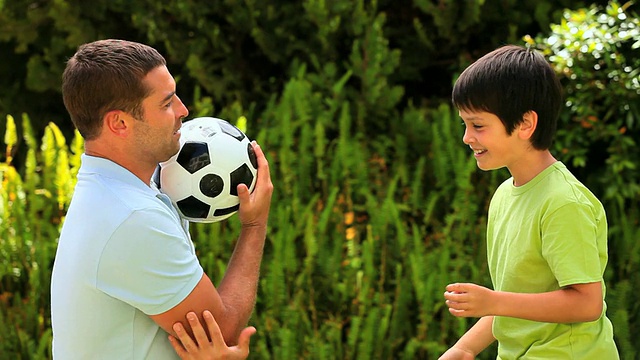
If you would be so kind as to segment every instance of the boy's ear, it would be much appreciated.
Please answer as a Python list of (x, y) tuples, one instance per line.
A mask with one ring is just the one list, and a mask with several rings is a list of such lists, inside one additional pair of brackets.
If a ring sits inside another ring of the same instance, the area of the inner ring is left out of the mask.
[(538, 114), (532, 110), (527, 112), (523, 116), (523, 121), (519, 125), (518, 131), (519, 135), (522, 139), (530, 139), (533, 135), (534, 132), (537, 127), (538, 119)]

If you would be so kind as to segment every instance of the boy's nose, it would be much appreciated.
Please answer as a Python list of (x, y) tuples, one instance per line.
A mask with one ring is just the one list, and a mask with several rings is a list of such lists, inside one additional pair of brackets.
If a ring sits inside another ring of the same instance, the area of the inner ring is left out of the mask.
[(465, 127), (465, 129), (462, 140), (464, 144), (465, 144), (469, 145), (472, 141), (472, 137), (469, 131)]

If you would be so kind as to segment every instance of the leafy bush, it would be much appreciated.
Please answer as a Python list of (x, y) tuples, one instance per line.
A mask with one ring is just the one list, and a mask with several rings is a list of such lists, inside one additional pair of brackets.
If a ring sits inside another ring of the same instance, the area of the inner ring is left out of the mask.
[(640, 138), (640, 17), (630, 10), (631, 2), (621, 6), (615, 0), (604, 7), (592, 6), (588, 9), (565, 11), (561, 23), (551, 25), (551, 35), (526, 39), (530, 45), (536, 44), (554, 65), (566, 92), (566, 107), (562, 113), (556, 144), (556, 152), (604, 203), (609, 221), (609, 264), (606, 272), (608, 313), (613, 323), (617, 343), (624, 358), (635, 359), (639, 352), (635, 346), (640, 325), (640, 304), (628, 301), (631, 289), (640, 287), (640, 279), (635, 275), (640, 267), (640, 177), (640, 148), (638, 142)]
[[(377, 111), (378, 103), (396, 103), (396, 109), (412, 101), (417, 104), (425, 100), (448, 98), (451, 90), (451, 74), (476, 55), (505, 42), (515, 42), (524, 32), (545, 28), (565, 7), (576, 8), (587, 2), (576, 0), (543, 0), (532, 2), (513, 0), (434, 1), (430, 0), (414, 0), (401, 4), (391, 0), (372, 1), (276, 1), (134, 0), (67, 0), (47, 1), (14, 0), (0, 2), (0, 53), (4, 54), (0, 67), (0, 115), (30, 113), (36, 134), (40, 134), (48, 122), (55, 122), (68, 137), (74, 136), (59, 91), (61, 74), (66, 60), (80, 44), (102, 38), (121, 38), (143, 42), (158, 48), (167, 58), (170, 70), (179, 79), (179, 90), (186, 104), (193, 104), (192, 89), (199, 87), (203, 95), (211, 98), (216, 113), (237, 104), (246, 109), (256, 108), (256, 114), (245, 114), (251, 122), (264, 110), (271, 95), (281, 93), (288, 80), (296, 75), (298, 64), (305, 64), (310, 72), (327, 74), (331, 71), (340, 78), (353, 65), (362, 69), (349, 78), (347, 97), (360, 97), (362, 105), (354, 105), (351, 110), (357, 112), (360, 106), (372, 106), (371, 117), (361, 113), (352, 126), (362, 126), (365, 120), (372, 133), (385, 127), (394, 114)], [(376, 90), (364, 83), (373, 71), (383, 76)], [(389, 54), (362, 52), (377, 47), (389, 48)], [(386, 95), (385, 87), (394, 88), (404, 86), (403, 92)], [(318, 78), (330, 87), (335, 78)], [(362, 93), (361, 84), (374, 92)], [(0, 133), (4, 132), (4, 124), (0, 123)]]
[[(23, 136), (18, 136), (13, 116), (7, 116), (7, 129), (4, 139), (6, 147), (7, 160), (0, 165), (0, 359), (49, 359), (51, 355), (51, 336), (49, 294), (51, 271), (61, 224), (71, 197), (82, 149), (81, 137), (77, 134), (70, 150), (62, 133), (54, 123), (49, 124), (41, 141), (35, 138), (28, 118), (25, 114), (22, 119)], [(19, 173), (13, 165), (11, 153), (20, 138), (27, 144), (27, 154), (23, 173)]]
[[(394, 134), (399, 148), (403, 148), (416, 130), (428, 145), (416, 165), (401, 158), (386, 158), (375, 143), (355, 141), (349, 111), (333, 112), (329, 100), (313, 96), (313, 86), (306, 78), (297, 78), (286, 86), (287, 91), (271, 104), (264, 116), (295, 119), (305, 115), (317, 120), (335, 117), (340, 125), (336, 139), (328, 141), (318, 124), (292, 120), (286, 127), (259, 130), (257, 138), (267, 149), (273, 176), (281, 184), (274, 195), (270, 227), (256, 309), (251, 323), (261, 331), (252, 344), (253, 358), (303, 358), (307, 359), (432, 358), (443, 352), (468, 327), (470, 321), (449, 316), (441, 298), (442, 290), (447, 283), (464, 279), (481, 283), (488, 281), (482, 244), (487, 198), (489, 192), (476, 190), (473, 183), (494, 187), (500, 175), (479, 174), (465, 147), (457, 146), (463, 129), (447, 105), (432, 113), (410, 108), (398, 121), (405, 131)], [(2, 203), (0, 229), (0, 249), (3, 253), (0, 270), (0, 358), (50, 359), (51, 334), (48, 303), (51, 269), (60, 224), (70, 197), (82, 147), (79, 136), (68, 146), (55, 125), (50, 124), (39, 148), (29, 131), (21, 136), (30, 145), (29, 168), (22, 177), (9, 162), (0, 165)], [(217, 282), (223, 273), (240, 224), (235, 217), (223, 223), (193, 225), (193, 238), (205, 271)], [(6, 145), (9, 151), (19, 137), (10, 119)], [(29, 129), (28, 117), (24, 118), (23, 127)], [(347, 109), (347, 102), (337, 108)], [(490, 351), (481, 358), (490, 358)]]
[[(506, 172), (480, 173), (461, 142), (462, 128), (456, 114), (447, 106), (453, 74), (476, 57), (504, 42), (515, 42), (523, 31), (547, 26), (561, 7), (576, 7), (581, 1), (549, 1), (523, 2), (515, 0), (434, 1), (414, 0), (405, 7), (391, 1), (209, 2), (203, 0), (139, 1), (95, 1), (63, 0), (48, 2), (0, 1), (0, 49), (5, 57), (0, 64), (0, 112), (35, 113), (33, 130), (28, 117), (18, 124), (8, 119), (0, 175), (0, 358), (46, 359), (50, 358), (49, 279), (59, 228), (70, 197), (82, 147), (81, 139), (72, 131), (59, 101), (58, 84), (64, 61), (79, 44), (99, 38), (118, 37), (141, 41), (161, 49), (181, 88), (193, 116), (212, 115), (231, 120), (247, 119), (246, 133), (263, 145), (269, 158), (276, 187), (256, 309), (251, 322), (259, 331), (252, 344), (252, 358), (304, 359), (435, 358), (465, 332), (472, 320), (450, 317), (441, 299), (444, 285), (455, 280), (489, 284), (484, 241), (487, 200)], [(623, 358), (634, 358), (638, 351), (632, 335), (640, 331), (639, 304), (631, 300), (635, 289), (640, 288), (638, 234), (640, 210), (624, 192), (625, 208), (607, 201), (610, 222), (611, 260), (607, 275), (609, 311)], [(193, 237), (204, 269), (217, 284), (224, 271), (239, 225), (235, 217), (224, 223), (192, 226)], [(570, 165), (580, 166), (581, 147), (589, 147), (598, 134), (585, 133), (586, 144), (570, 134), (590, 131), (571, 119), (580, 109), (567, 108), (562, 118), (572, 130), (559, 133), (559, 152)], [(597, 164), (589, 151), (583, 153), (583, 177), (619, 162)], [(637, 183), (638, 177), (623, 160), (622, 174)], [(624, 135), (633, 140), (638, 109)], [(633, 51), (623, 51), (628, 62), (638, 58)], [(495, 348), (481, 355), (481, 359), (495, 358)], [(616, 142), (612, 126), (605, 140)], [(627, 100), (626, 89), (614, 93)], [(594, 176), (596, 194), (603, 189)]]
[(557, 140), (557, 149), (570, 164), (577, 168), (583, 168), (580, 172), (587, 183), (608, 201), (615, 201), (620, 205), (640, 199), (640, 145), (640, 60), (640, 19), (637, 14), (627, 11), (632, 2), (621, 6), (612, 1), (606, 8), (594, 6), (588, 9), (564, 12), (562, 23), (551, 25), (551, 35), (537, 38), (538, 46), (554, 65), (564, 85), (567, 107), (564, 112)]

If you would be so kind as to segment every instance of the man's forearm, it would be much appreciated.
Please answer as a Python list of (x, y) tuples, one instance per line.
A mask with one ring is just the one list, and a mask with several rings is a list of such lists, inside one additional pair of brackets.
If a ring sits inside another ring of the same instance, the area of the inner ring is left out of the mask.
[(252, 313), (254, 308), (266, 235), (266, 226), (264, 227), (248, 227), (242, 229), (237, 244), (231, 257), (223, 279), (217, 288), (225, 308), (225, 312), (229, 318), (234, 319), (233, 323), (236, 330), (236, 336), (245, 327)]

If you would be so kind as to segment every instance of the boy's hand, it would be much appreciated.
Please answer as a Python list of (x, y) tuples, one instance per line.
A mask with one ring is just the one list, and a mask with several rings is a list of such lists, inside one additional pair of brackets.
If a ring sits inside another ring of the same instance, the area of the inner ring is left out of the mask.
[(471, 353), (461, 349), (454, 347), (452, 347), (443, 354), (438, 360), (471, 360), (475, 359), (475, 356)]
[(495, 292), (487, 288), (475, 284), (465, 283), (458, 283), (448, 285), (444, 294), (446, 304), (449, 308), (449, 312), (453, 315), (459, 317), (481, 317), (495, 314), (494, 310), (497, 305), (493, 295)]
[(176, 323), (173, 328), (179, 338), (169, 335), (169, 339), (174, 349), (180, 358), (184, 360), (216, 360), (220, 359), (237, 360), (242, 360), (247, 358), (249, 354), (249, 348), (250, 338), (256, 331), (254, 327), (247, 327), (240, 334), (237, 346), (228, 347), (225, 342), (219, 327), (212, 314), (207, 310), (203, 312), (203, 317), (206, 323), (208, 332), (211, 336), (211, 342), (196, 315), (192, 312), (187, 315), (187, 319), (194, 333), (195, 341), (188, 335), (181, 323)]

